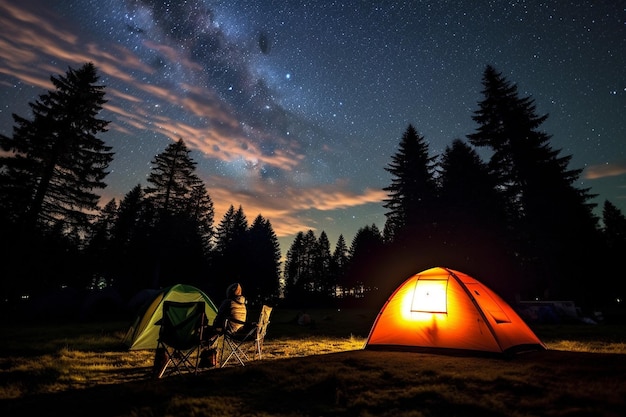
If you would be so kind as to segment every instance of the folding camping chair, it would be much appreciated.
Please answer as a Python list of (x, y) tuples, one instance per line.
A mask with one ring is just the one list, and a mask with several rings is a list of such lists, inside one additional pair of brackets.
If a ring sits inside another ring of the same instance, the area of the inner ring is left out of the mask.
[[(223, 339), (220, 356), (221, 360), (220, 368), (226, 366), (231, 359), (236, 361), (242, 366), (253, 357), (260, 359), (262, 358), (262, 350), (264, 339), (266, 334), (272, 307), (263, 304), (258, 322), (246, 325), (238, 331), (233, 333), (226, 331), (223, 335)], [(229, 328), (226, 324), (225, 328)], [(254, 352), (250, 352), (253, 348)]]
[(185, 372), (196, 373), (198, 369), (200, 350), (202, 346), (202, 334), (206, 319), (204, 302), (182, 302), (164, 301), (163, 306), (163, 318), (156, 323), (161, 325), (155, 357), (154, 374), (157, 378), (163, 377), (169, 367), (169, 373), (181, 374)]

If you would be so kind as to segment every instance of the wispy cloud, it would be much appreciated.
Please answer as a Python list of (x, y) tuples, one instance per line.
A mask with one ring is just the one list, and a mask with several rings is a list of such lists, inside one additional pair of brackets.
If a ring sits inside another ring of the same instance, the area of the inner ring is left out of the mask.
[(587, 179), (598, 179), (602, 178), (615, 176), (622, 175), (626, 173), (626, 164), (610, 163), (605, 163), (607, 164), (594, 165), (587, 167), (584, 172), (584, 177)]
[(253, 188), (243, 188), (238, 186), (235, 180), (224, 177), (205, 178), (209, 194), (214, 202), (216, 216), (221, 216), (232, 205), (236, 208), (241, 205), (250, 222), (259, 214), (271, 221), (275, 231), (279, 237), (293, 235), (300, 231), (315, 229), (310, 222), (306, 222), (305, 213), (312, 211), (330, 212), (352, 208), (368, 204), (379, 204), (388, 196), (382, 189), (366, 189), (360, 192), (352, 192), (347, 190), (340, 180), (334, 184), (303, 189), (288, 186), (259, 182), (254, 184)]
[[(47, 90), (51, 88), (49, 75), (64, 73), (68, 68), (50, 66), (44, 69), (38, 63), (42, 55), (46, 55), (58, 62), (66, 62), (72, 66), (81, 65), (86, 62), (94, 62), (100, 73), (115, 87), (106, 89), (111, 98), (105, 108), (117, 116), (110, 128), (119, 132), (128, 132), (126, 128), (115, 124), (125, 124), (137, 129), (162, 134), (173, 140), (183, 137), (192, 149), (197, 149), (208, 157), (229, 161), (242, 158), (253, 162), (289, 170), (303, 158), (285, 138), (275, 137), (270, 138), (281, 143), (281, 149), (272, 153), (263, 152), (255, 142), (262, 133), (252, 139), (246, 133), (247, 127), (237, 118), (236, 111), (218, 98), (211, 89), (183, 84), (183, 94), (172, 85), (156, 85), (144, 77), (132, 76), (133, 71), (147, 76), (154, 70), (130, 51), (120, 46), (107, 46), (115, 52), (108, 52), (94, 43), (80, 44), (75, 36), (52, 25), (45, 19), (33, 13), (8, 4), (1, 4), (0, 8), (3, 12), (0, 23), (5, 29), (0, 36), (0, 72), (18, 79), (23, 83)], [(146, 42), (150, 48), (157, 51), (173, 62), (181, 63), (186, 71), (201, 71), (201, 67), (170, 46)], [(161, 103), (161, 106), (176, 107), (189, 116), (183, 118), (176, 118), (149, 111), (147, 103)], [(192, 122), (183, 122), (191, 117), (196, 116)], [(135, 108), (132, 112), (124, 108)]]
[[(251, 222), (258, 213), (270, 220), (278, 236), (288, 236), (310, 228), (315, 222), (307, 217), (307, 211), (331, 212), (381, 202), (386, 196), (380, 189), (351, 190), (349, 182), (338, 181), (329, 185), (318, 185), (309, 180), (312, 174), (303, 166), (307, 161), (298, 141), (291, 114), (270, 101), (271, 95), (265, 85), (257, 80), (243, 68), (238, 68), (240, 77), (229, 81), (240, 82), (234, 90), (251, 96), (242, 106), (255, 106), (251, 118), (246, 118), (237, 101), (227, 101), (216, 87), (201, 81), (206, 77), (201, 66), (182, 49), (178, 49), (167, 41), (142, 41), (141, 46), (157, 54), (178, 72), (166, 77), (155, 78), (161, 68), (148, 63), (138, 52), (118, 44), (77, 37), (61, 16), (39, 15), (37, 9), (0, 1), (0, 73), (44, 91), (51, 90), (50, 75), (64, 74), (69, 66), (76, 68), (87, 62), (93, 62), (101, 75), (101, 81), (106, 87), (107, 98), (105, 119), (112, 120), (108, 130), (122, 137), (154, 137), (162, 135), (174, 141), (182, 137), (189, 148), (200, 153), (203, 165), (225, 164), (237, 175), (205, 169), (204, 179), (215, 206), (217, 223), (230, 205), (241, 206)], [(120, 190), (118, 186), (103, 190), (103, 204), (113, 198), (120, 199), (127, 190)], [(144, 180), (146, 175), (138, 175), (137, 182)], [(240, 64), (245, 60), (240, 57), (233, 61)], [(289, 129), (272, 128), (288, 125)], [(126, 166), (117, 170), (125, 173)], [(230, 46), (227, 53), (234, 53)]]
[[(214, 205), (216, 224), (220, 221), (231, 205), (236, 208), (241, 206), (250, 224), (258, 214), (271, 221), (274, 230), (278, 237), (293, 236), (299, 232), (311, 229), (315, 230), (314, 221), (306, 217), (307, 212), (316, 211), (332, 213), (336, 210), (343, 210), (369, 204), (379, 204), (387, 196), (384, 191), (375, 189), (366, 189), (361, 192), (351, 192), (346, 190), (343, 185), (338, 184), (303, 189), (299, 189), (288, 186), (259, 182), (251, 188), (240, 188), (234, 179), (226, 177), (203, 178)], [(119, 201), (122, 197), (113, 190), (105, 189), (101, 202), (102, 206), (113, 198)]]

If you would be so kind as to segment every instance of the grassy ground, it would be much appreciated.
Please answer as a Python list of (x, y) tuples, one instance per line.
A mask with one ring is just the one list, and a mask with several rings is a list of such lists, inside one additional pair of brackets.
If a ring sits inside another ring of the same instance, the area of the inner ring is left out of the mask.
[(297, 311), (277, 310), (273, 313), (265, 345), (263, 360), (251, 362), (248, 366), (206, 370), (197, 375), (172, 376), (158, 380), (149, 378), (153, 356), (151, 351), (129, 352), (120, 343), (128, 323), (112, 323), (14, 327), (3, 328), (0, 343), (0, 415), (93, 416), (462, 416), (622, 416), (626, 407), (626, 326), (567, 325), (534, 327), (535, 331), (548, 347), (548, 351), (522, 354), (510, 359), (488, 357), (397, 352), (364, 351), (362, 347), (376, 312), (356, 310), (309, 311), (314, 322), (310, 328), (294, 324)]

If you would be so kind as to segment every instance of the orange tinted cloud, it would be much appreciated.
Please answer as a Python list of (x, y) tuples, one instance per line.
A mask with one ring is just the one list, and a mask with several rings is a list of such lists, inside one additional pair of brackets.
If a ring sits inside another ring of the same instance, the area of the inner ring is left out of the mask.
[[(214, 91), (199, 83), (183, 82), (182, 79), (198, 80), (203, 70), (181, 52), (167, 45), (152, 43), (145, 44), (167, 59), (179, 63), (185, 75), (172, 86), (150, 83), (150, 76), (156, 71), (128, 49), (110, 44), (102, 45), (87, 39), (78, 39), (72, 32), (71, 24), (54, 26), (36, 11), (0, 2), (0, 73), (8, 75), (25, 84), (46, 90), (51, 89), (50, 76), (65, 73), (69, 65), (73, 67), (92, 61), (101, 75), (101, 81), (106, 87), (105, 119), (111, 120), (108, 130), (130, 136), (143, 132), (151, 132), (165, 136), (174, 141), (182, 137), (190, 149), (199, 151), (203, 158), (227, 162), (235, 174), (232, 178), (211, 176), (205, 179), (208, 191), (214, 201), (217, 224), (231, 204), (236, 207), (242, 205), (250, 223), (259, 214), (270, 220), (277, 236), (288, 236), (304, 230), (313, 229), (316, 222), (308, 218), (306, 212), (315, 211), (329, 212), (381, 202), (385, 195), (381, 190), (367, 189), (360, 192), (350, 191), (348, 184), (338, 183), (310, 188), (278, 185), (269, 180), (263, 180), (259, 174), (261, 167), (272, 167), (289, 172), (294, 183), (308, 182), (306, 172), (298, 172), (298, 166), (304, 159), (297, 142), (240, 120), (235, 110)], [(121, 199), (128, 190), (113, 190), (103, 189), (101, 202), (105, 204), (112, 198)], [(164, 107), (174, 108), (186, 117), (169, 117), (170, 112), (162, 111)], [(271, 143), (272, 153), (264, 151), (264, 143)]]
[(626, 173), (626, 164), (617, 164), (605, 163), (607, 164), (596, 165), (590, 166), (585, 169), (584, 174), (585, 179), (597, 179), (601, 178), (621, 175)]
[[(318, 210), (329, 212), (357, 207), (362, 205), (381, 203), (386, 196), (381, 190), (367, 189), (360, 193), (348, 191), (336, 186), (323, 187), (306, 189), (277, 189), (271, 186), (255, 186), (253, 191), (235, 188), (234, 181), (224, 177), (205, 179), (208, 192), (214, 204), (215, 216), (215, 226), (217, 226), (231, 205), (236, 209), (241, 205), (250, 225), (259, 214), (271, 222), (274, 231), (279, 238), (292, 236), (301, 231), (316, 230), (316, 221), (307, 218), (305, 212)], [(105, 189), (99, 204), (104, 205), (114, 198), (119, 202), (123, 196), (111, 194), (111, 190)]]
[[(116, 80), (116, 89), (107, 86), (108, 101), (104, 108), (117, 116), (109, 126), (110, 130), (126, 134), (134, 134), (129, 128), (161, 134), (175, 141), (182, 137), (191, 149), (196, 149), (207, 157), (229, 162), (241, 159), (252, 165), (265, 165), (291, 171), (303, 158), (294, 144), (281, 137), (268, 137), (267, 133), (251, 131), (249, 126), (239, 120), (235, 112), (212, 91), (206, 88), (181, 83), (182, 87), (177, 89), (173, 86), (156, 85), (143, 80), (142, 74), (149, 75), (154, 71), (130, 51), (120, 46), (107, 45), (106, 50), (96, 43), (79, 40), (69, 29), (65, 30), (52, 25), (42, 16), (14, 5), (0, 3), (0, 24), (3, 28), (0, 38), (0, 72), (14, 77), (24, 83), (47, 90), (51, 88), (50, 75), (62, 74), (68, 69), (63, 65), (57, 68), (49, 64), (36, 64), (42, 55), (49, 55), (51, 62), (65, 62), (71, 66), (80, 65), (86, 62), (93, 62), (103, 76), (103, 84), (108, 85), (112, 79)], [(158, 52), (168, 60), (182, 64), (183, 69), (193, 80), (202, 68), (173, 47), (147, 41), (146, 46)], [(158, 111), (157, 105), (176, 107), (192, 116), (192, 120), (169, 118)], [(269, 154), (262, 151), (261, 145), (265, 139), (282, 145), (273, 147), (276, 151)]]
[(302, 189), (291, 187), (278, 187), (273, 184), (259, 181), (251, 187), (245, 188), (238, 188), (234, 180), (222, 177), (205, 178), (206, 187), (215, 205), (216, 225), (221, 220), (221, 216), (227, 211), (231, 204), (236, 208), (241, 204), (250, 224), (259, 213), (270, 221), (278, 237), (289, 236), (310, 229), (315, 229), (313, 221), (307, 222), (304, 212), (313, 211), (322, 211), (329, 212), (362, 206), (362, 205), (380, 203), (388, 196), (382, 189), (366, 189), (361, 192), (347, 190), (346, 185), (340, 182), (331, 185)]
[[(21, 7), (0, 2), (0, 26), (4, 29), (0, 33), (0, 72), (14, 77), (27, 84), (46, 89), (51, 87), (49, 79), (52, 74), (64, 73), (67, 69), (67, 65), (78, 65), (88, 62), (95, 62), (100, 72), (127, 82), (133, 82), (132, 78), (128, 74), (128, 69), (134, 69), (149, 72), (150, 68), (144, 64), (135, 56), (126, 49), (117, 46), (113, 52), (106, 52), (93, 43), (82, 43), (75, 34), (68, 30), (64, 30), (52, 25), (47, 19)], [(38, 63), (44, 55), (50, 56), (50, 61), (61, 62), (59, 66)]]

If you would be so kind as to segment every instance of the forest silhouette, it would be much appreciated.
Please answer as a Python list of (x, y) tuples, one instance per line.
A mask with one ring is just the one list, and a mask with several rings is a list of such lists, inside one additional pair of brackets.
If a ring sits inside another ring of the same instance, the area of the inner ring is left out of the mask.
[[(385, 189), (388, 197), (381, 203), (387, 211), (382, 231), (376, 224), (362, 226), (348, 245), (342, 234), (333, 245), (324, 231), (304, 230), (296, 235), (284, 258), (270, 219), (259, 215), (250, 222), (241, 206), (230, 208), (216, 225), (210, 189), (195, 173), (196, 165), (182, 137), (154, 156), (146, 185), (137, 184), (118, 201), (114, 199), (101, 206), (97, 191), (106, 188), (107, 169), (116, 154), (104, 141), (109, 122), (98, 117), (107, 100), (94, 64), (90, 63), (51, 78), (54, 88), (30, 104), (32, 118), (15, 115), (12, 137), (0, 135), (0, 263), (2, 267), (2, 309), (8, 312), (30, 310), (33, 317), (45, 313), (32, 308), (33, 300), (53, 294), (66, 294), (68, 302), (54, 313), (59, 318), (75, 318), (86, 298), (101, 300), (86, 316), (103, 311), (124, 313), (124, 308), (141, 290), (162, 288), (185, 281), (219, 300), (230, 282), (240, 282), (251, 304), (285, 305), (304, 309), (319, 306), (379, 306), (407, 276), (433, 266), (445, 266), (474, 275), (510, 302), (533, 299), (570, 300), (587, 310), (616, 308), (626, 289), (617, 261), (626, 253), (626, 217), (608, 200), (603, 203), (602, 218), (597, 218), (592, 190), (577, 188), (582, 170), (569, 168), (571, 157), (550, 146), (551, 136), (540, 130), (548, 115), (537, 115), (533, 98), (520, 96), (516, 86), (489, 64), (483, 72), (481, 98), (472, 116), (478, 127), (464, 139), (454, 138), (441, 155), (432, 155), (418, 127), (408, 125), (388, 166), (379, 168), (391, 173), (391, 182)], [(491, 155), (487, 162), (480, 159), (479, 148)]]

